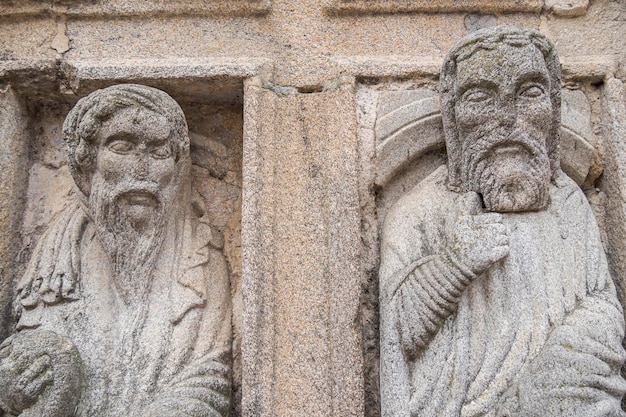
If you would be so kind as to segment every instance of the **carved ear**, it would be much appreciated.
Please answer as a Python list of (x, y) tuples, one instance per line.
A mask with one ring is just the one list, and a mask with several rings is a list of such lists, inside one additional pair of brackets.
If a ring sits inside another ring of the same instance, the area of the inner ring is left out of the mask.
[(90, 149), (90, 146), (86, 143), (84, 139), (80, 139), (79, 145), (77, 147), (75, 153), (75, 157), (77, 164), (82, 167), (86, 167), (91, 165), (94, 161), (93, 154)]
[(75, 151), (74, 158), (76, 162), (77, 174), (79, 178), (74, 178), (79, 188), (85, 195), (90, 195), (91, 175), (93, 171), (95, 163), (95, 154), (92, 146), (83, 139), (81, 138), (79, 143)]

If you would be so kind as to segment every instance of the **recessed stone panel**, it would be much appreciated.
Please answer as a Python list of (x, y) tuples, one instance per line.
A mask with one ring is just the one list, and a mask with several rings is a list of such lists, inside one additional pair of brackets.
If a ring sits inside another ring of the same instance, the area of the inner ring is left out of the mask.
[[(112, 76), (86, 77), (74, 74), (74, 91), (51, 82), (57, 88), (44, 95), (32, 94), (53, 79), (31, 66), (31, 83), (24, 81), (25, 69), (5, 72), (5, 80), (14, 84), (5, 120), (14, 130), (4, 130), (8, 146), (26, 146), (31, 156), (26, 160), (16, 151), (7, 167), (15, 167), (3, 186), (29, 181), (24, 193), (13, 200), (22, 203), (22, 225), (7, 223), (6, 238), (15, 241), (15, 257), (3, 263), (4, 274), (15, 278), (4, 282), (1, 299), (6, 307), (6, 296), (16, 299), (17, 316), (13, 319), (3, 313), (3, 325), (18, 331), (3, 344), (3, 351), (58, 359), (52, 368), (33, 359), (36, 364), (55, 378), (53, 382), (41, 378), (39, 392), (30, 402), (15, 396), (10, 385), (0, 403), (11, 410), (31, 410), (51, 416), (84, 415), (115, 415), (121, 407), (127, 415), (158, 415), (168, 408), (180, 413), (192, 406), (212, 413), (237, 415), (240, 411), (241, 271), (241, 212), (243, 117), (243, 81), (233, 70), (231, 77), (223, 73), (218, 79), (178, 78), (183, 68), (159, 66), (159, 76), (134, 77), (135, 84), (122, 84)], [(102, 173), (104, 183), (112, 181), (129, 188), (110, 201), (129, 222), (138, 240), (116, 255), (110, 250), (124, 243), (126, 232), (115, 232), (126, 220), (116, 220), (100, 231), (95, 199), (105, 189), (87, 179), (83, 166), (94, 166), (94, 178)], [(110, 137), (99, 142), (94, 165), (83, 158), (80, 142), (77, 147), (68, 146), (74, 128), (79, 135), (90, 120), (96, 122), (94, 135)], [(163, 221), (154, 222), (154, 237), (143, 237), (139, 221), (153, 207), (163, 207)], [(161, 131), (187, 137), (176, 146), (158, 140)], [(169, 110), (179, 112), (176, 121), (165, 121)], [(170, 176), (168, 165), (183, 167)], [(9, 374), (4, 361), (3, 379)], [(89, 101), (76, 102), (79, 97), (89, 97)], [(73, 229), (76, 220), (83, 225)]]

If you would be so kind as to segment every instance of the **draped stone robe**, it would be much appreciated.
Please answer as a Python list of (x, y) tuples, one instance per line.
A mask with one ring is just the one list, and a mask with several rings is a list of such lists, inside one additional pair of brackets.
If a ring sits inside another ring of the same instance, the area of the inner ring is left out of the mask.
[(621, 415), (619, 402), (626, 389), (619, 370), (626, 357), (621, 345), (624, 324), (622, 312), (608, 269), (596, 222), (584, 195), (575, 183), (559, 171), (551, 187), (551, 203), (543, 211), (503, 214), (503, 222), (509, 231), (510, 254), (477, 277), (462, 265), (453, 264), (445, 255), (446, 239), (459, 214), (462, 195), (447, 188), (447, 167), (441, 167), (395, 204), (386, 219), (382, 235), (380, 277), (381, 303), (381, 394), (383, 417), (420, 416), (424, 417), (535, 416), (591, 417)]
[[(207, 225), (191, 218), (188, 213), (173, 216), (168, 223), (164, 243), (160, 250), (147, 296), (137, 302), (126, 303), (115, 287), (108, 258), (95, 232), (95, 227), (81, 205), (65, 208), (42, 237), (19, 289), (20, 320), (17, 327), (20, 332), (47, 330), (69, 338), (76, 345), (83, 364), (84, 381), (76, 416), (89, 416), (226, 416), (229, 410), (230, 382), (231, 310), (228, 268), (221, 250), (221, 242)], [(49, 414), (45, 414), (49, 417), (68, 417)]]

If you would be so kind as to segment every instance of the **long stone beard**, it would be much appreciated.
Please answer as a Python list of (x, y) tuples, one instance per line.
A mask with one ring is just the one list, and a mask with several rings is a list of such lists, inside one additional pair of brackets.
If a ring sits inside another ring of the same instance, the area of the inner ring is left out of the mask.
[[(96, 233), (108, 255), (113, 275), (113, 283), (127, 304), (143, 300), (147, 293), (152, 280), (154, 266), (164, 239), (165, 224), (169, 207), (170, 196), (164, 196), (154, 184), (145, 182), (124, 182), (116, 187), (112, 187), (96, 172), (93, 178), (89, 200), (89, 204), (96, 228)], [(153, 209), (146, 211), (150, 213), (139, 222), (131, 211), (137, 209), (124, 200), (125, 193), (138, 190), (146, 191), (153, 194), (157, 203)]]
[(548, 206), (550, 183), (552, 174), (548, 155), (543, 142), (533, 135), (525, 132), (515, 131), (509, 134), (505, 133), (504, 129), (497, 129), (491, 133), (472, 141), (471, 149), (465, 151), (464, 166), (470, 189), (478, 193), (482, 196), (486, 210), (496, 212), (516, 212), (540, 210)]

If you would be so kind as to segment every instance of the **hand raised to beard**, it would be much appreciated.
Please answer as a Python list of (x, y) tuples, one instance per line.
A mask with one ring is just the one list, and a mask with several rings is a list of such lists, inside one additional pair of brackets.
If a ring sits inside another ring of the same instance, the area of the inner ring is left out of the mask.
[(482, 273), (495, 263), (507, 256), (509, 252), (509, 245), (508, 230), (502, 222), (502, 215), (498, 213), (482, 213), (482, 203), (479, 195), (474, 192), (467, 192), (460, 197), (462, 208), (454, 226), (448, 233), (448, 244), (446, 252), (452, 262), (470, 270), (476, 275)]

